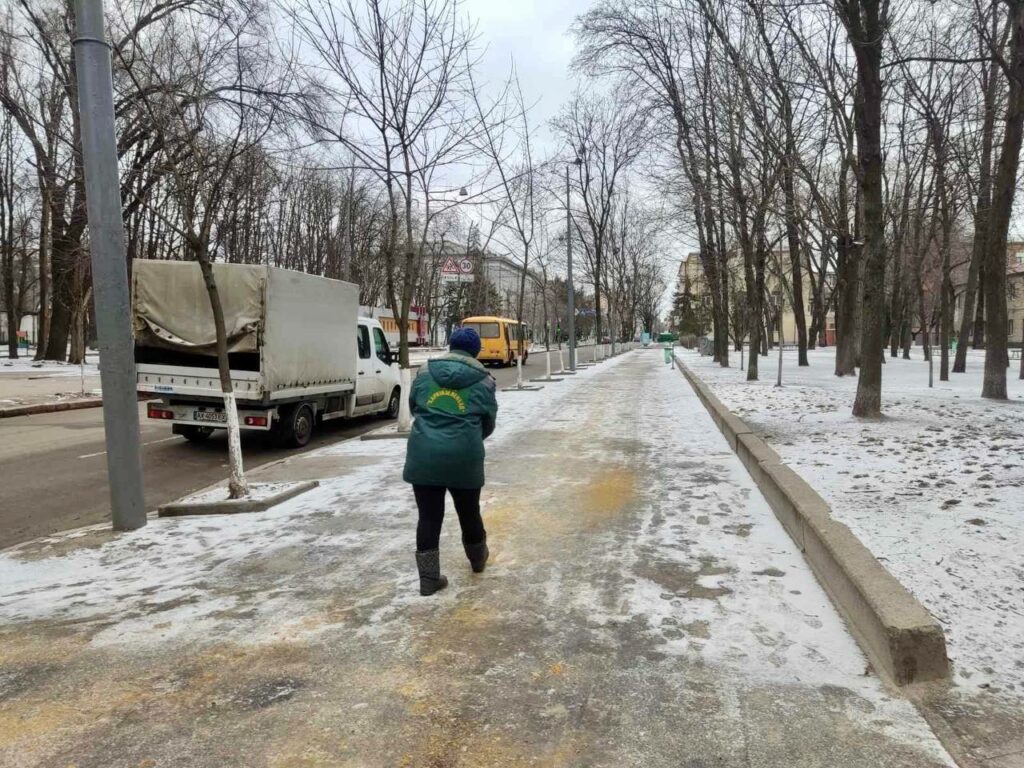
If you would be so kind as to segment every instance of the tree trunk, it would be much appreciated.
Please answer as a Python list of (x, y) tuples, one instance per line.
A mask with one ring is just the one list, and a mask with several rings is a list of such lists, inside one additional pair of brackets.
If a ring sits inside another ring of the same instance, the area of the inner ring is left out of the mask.
[(64, 238), (53, 240), (51, 256), (52, 278), (52, 289), (50, 319), (44, 359), (66, 362), (68, 353), (68, 342), (71, 328), (74, 302), (73, 278), (76, 244), (70, 243)]
[[(862, 277), (862, 301), (861, 367), (852, 415), (862, 417), (876, 417), (881, 415), (882, 360), (883, 351), (882, 324), (886, 264), (882, 178), (883, 164), (881, 141), (882, 96), (881, 61), (886, 22), (880, 15), (879, 0), (859, 0), (862, 11), (859, 33), (851, 36), (856, 57), (859, 98), (855, 100), (855, 120), (864, 229), (864, 269)], [(851, 27), (851, 19), (847, 18), (846, 24)]]
[(1011, 59), (1008, 73), (1009, 87), (1004, 135), (993, 188), (993, 200), (986, 258), (986, 352), (982, 396), (990, 399), (1007, 400), (1006, 370), (1008, 363), (1007, 297), (1006, 292), (1007, 242), (1008, 230), (1012, 214), (1019, 159), (1024, 131), (1024, 0), (1014, 0), (1010, 5), (1012, 26)]
[[(794, 174), (790, 161), (788, 157), (783, 175), (783, 183), (785, 195), (787, 240), (792, 270), (792, 307), (795, 319), (798, 350), (798, 366), (808, 366), (808, 336), (804, 306), (803, 277), (801, 258), (801, 244), (796, 217), (796, 202)], [(795, 157), (796, 151), (795, 146), (788, 149), (791, 157)]]
[(1024, 318), (1022, 318), (1021, 326), (1022, 330), (1021, 342), (1021, 362), (1019, 368), (1019, 379), (1024, 380)]
[[(965, 372), (968, 346), (973, 330), (975, 338), (974, 348), (980, 348), (979, 328), (975, 321), (975, 302), (978, 291), (979, 276), (986, 253), (986, 240), (988, 236), (992, 178), (991, 164), (995, 127), (995, 101), (998, 78), (996, 68), (991, 66), (984, 93), (985, 112), (983, 121), (981, 154), (979, 167), (978, 194), (974, 219), (974, 234), (959, 334), (959, 341), (953, 368), (953, 372)], [(983, 300), (978, 297), (979, 307), (983, 306)]]
[(985, 262), (987, 255), (987, 243), (985, 243), (985, 250), (980, 257), (978, 276), (978, 288), (976, 300), (975, 315), (973, 324), (971, 345), (973, 349), (980, 350), (985, 348), (985, 298), (987, 290), (987, 272)]
[[(989, 234), (992, 182), (992, 157), (995, 133), (996, 103), (1000, 79), (1000, 70), (994, 62), (983, 66), (983, 97), (984, 111), (981, 140), (981, 152), (979, 164), (978, 191), (974, 220), (974, 231), (971, 260), (969, 266), (956, 356), (953, 368), (953, 372), (965, 372), (968, 344), (979, 350), (983, 343), (984, 295), (984, 264), (987, 247), (986, 240)], [(992, 40), (998, 36), (998, 14), (992, 13)]]
[(40, 209), (40, 225), (38, 245), (38, 278), (39, 318), (36, 343), (37, 347), (35, 358), (40, 360), (45, 358), (45, 352), (49, 336), (50, 320), (50, 266), (49, 251), (51, 227), (50, 218), (50, 194), (46, 185), (40, 183), (41, 204)]
[(839, 377), (856, 374), (856, 346), (857, 276), (857, 247), (852, 244), (848, 234), (839, 237), (837, 245), (837, 273), (836, 352), (835, 375)]
[(229, 497), (234, 499), (247, 497), (249, 490), (245, 477), (240, 438), (240, 426), (230, 370), (225, 319), (212, 265), (202, 249), (197, 258), (207, 291), (215, 326), (218, 368), (227, 423), (230, 473), (229, 480)]

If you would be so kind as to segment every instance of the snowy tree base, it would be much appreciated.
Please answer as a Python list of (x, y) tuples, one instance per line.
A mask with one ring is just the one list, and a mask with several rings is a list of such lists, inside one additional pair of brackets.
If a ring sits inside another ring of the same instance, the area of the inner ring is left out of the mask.
[(229, 499), (228, 487), (219, 487), (200, 492), (163, 506), (159, 508), (158, 515), (162, 517), (194, 515), (232, 514), (263, 511), (318, 486), (318, 481), (303, 481), (299, 482), (253, 483), (249, 485), (249, 495), (243, 498)]

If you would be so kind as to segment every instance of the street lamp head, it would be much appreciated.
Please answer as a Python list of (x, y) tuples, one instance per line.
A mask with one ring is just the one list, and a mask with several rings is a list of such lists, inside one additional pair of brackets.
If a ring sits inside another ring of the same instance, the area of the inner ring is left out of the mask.
[(458, 193), (459, 197), (467, 197), (469, 194), (466, 188), (467, 187), (461, 187)]

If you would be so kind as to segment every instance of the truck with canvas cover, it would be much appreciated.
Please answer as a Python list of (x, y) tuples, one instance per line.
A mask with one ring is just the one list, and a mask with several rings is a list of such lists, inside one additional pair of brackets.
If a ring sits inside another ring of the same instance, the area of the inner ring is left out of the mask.
[[(242, 429), (272, 431), (287, 445), (306, 445), (318, 421), (376, 413), (396, 417), (400, 401), (398, 366), (378, 321), (358, 317), (359, 291), (355, 284), (262, 265), (215, 264), (213, 270), (224, 314), (231, 379)], [(198, 442), (226, 425), (216, 351), (216, 332), (208, 294), (198, 263), (139, 260), (133, 261), (132, 310), (138, 392), (161, 396), (147, 405), (148, 417), (170, 421), (174, 432)]]

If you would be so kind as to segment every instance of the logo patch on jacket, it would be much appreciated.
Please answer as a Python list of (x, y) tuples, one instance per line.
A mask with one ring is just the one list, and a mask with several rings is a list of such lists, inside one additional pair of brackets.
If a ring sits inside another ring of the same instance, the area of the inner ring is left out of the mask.
[(463, 414), (467, 412), (467, 408), (464, 396), (462, 390), (456, 390), (448, 388), (434, 387), (428, 396), (426, 402), (426, 406), (442, 412), (455, 415), (459, 414)]

